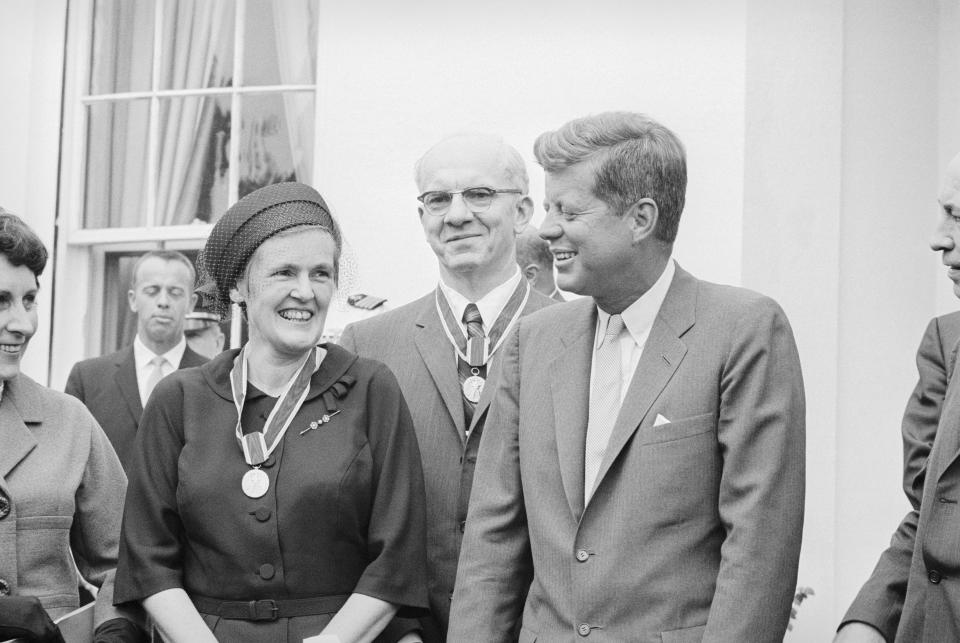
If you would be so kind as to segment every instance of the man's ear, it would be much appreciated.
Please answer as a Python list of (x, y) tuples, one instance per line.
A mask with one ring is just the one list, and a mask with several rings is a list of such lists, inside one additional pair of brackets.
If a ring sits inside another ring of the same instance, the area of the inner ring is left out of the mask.
[(130, 289), (128, 292), (128, 304), (131, 312), (136, 313), (138, 312), (136, 304), (136, 295), (134, 290)]
[(529, 196), (525, 195), (517, 202), (517, 213), (515, 218), (514, 231), (517, 235), (525, 228), (531, 219), (534, 211), (534, 205), (532, 200)]
[(628, 218), (630, 224), (633, 243), (638, 243), (654, 234), (659, 220), (659, 209), (655, 201), (649, 198), (642, 198), (631, 206), (627, 211), (624, 216)]
[(534, 263), (531, 263), (521, 268), (522, 273), (524, 278), (530, 282), (531, 284), (536, 282), (540, 269), (538, 265)]
[(192, 312), (194, 309), (198, 300), (198, 296), (195, 292), (191, 295), (189, 307), (187, 312)]

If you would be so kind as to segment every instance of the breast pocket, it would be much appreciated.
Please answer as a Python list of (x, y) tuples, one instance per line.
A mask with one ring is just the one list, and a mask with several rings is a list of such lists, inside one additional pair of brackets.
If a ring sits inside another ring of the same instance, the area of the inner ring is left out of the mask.
[(641, 430), (641, 444), (655, 444), (680, 440), (706, 433), (712, 433), (716, 426), (715, 413), (706, 413), (655, 426), (648, 426)]

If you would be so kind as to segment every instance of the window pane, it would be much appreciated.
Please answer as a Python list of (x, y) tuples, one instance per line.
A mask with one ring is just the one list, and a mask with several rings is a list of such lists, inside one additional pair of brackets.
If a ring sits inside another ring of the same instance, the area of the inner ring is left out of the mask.
[(247, 0), (245, 25), (243, 85), (314, 84), (316, 75), (317, 23), (317, 0)]
[(86, 174), (84, 214), (84, 227), (91, 228), (140, 226), (145, 224), (149, 100), (133, 100), (127, 101), (92, 103), (87, 106)]
[(177, 225), (195, 223), (213, 222), (226, 210), (228, 195), (230, 124), (230, 96), (203, 96), (160, 100), (159, 119), (160, 148), (157, 175), (157, 205), (156, 224), (161, 225)]
[(313, 164), (313, 119), (314, 101), (312, 92), (289, 92), (245, 96), (242, 101), (242, 119), (239, 158), (240, 169), (239, 196), (243, 196), (265, 185), (286, 181), (312, 182)]
[(151, 85), (154, 33), (154, 2), (145, 0), (96, 0), (94, 7), (93, 34), (91, 52), (91, 63), (90, 94), (102, 94), (149, 90)]
[(224, 87), (232, 85), (235, 20), (235, 0), (169, 0), (164, 6), (160, 83), (161, 89), (189, 89), (213, 87)]

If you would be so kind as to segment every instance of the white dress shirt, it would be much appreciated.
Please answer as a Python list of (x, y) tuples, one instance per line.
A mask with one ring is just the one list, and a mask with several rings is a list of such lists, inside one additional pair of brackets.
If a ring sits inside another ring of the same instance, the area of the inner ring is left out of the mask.
[[(154, 368), (151, 362), (157, 355), (144, 344), (138, 334), (133, 342), (133, 346), (138, 389), (142, 405), (146, 405), (147, 397), (146, 387), (150, 374)], [(182, 336), (180, 341), (171, 349), (161, 356), (167, 360), (160, 369), (164, 378), (178, 368), (186, 348), (186, 339)]]
[[(660, 276), (650, 289), (620, 313), (628, 332), (620, 334), (621, 375), (620, 404), (623, 402), (655, 320), (675, 274), (675, 264), (671, 257)], [(593, 355), (594, 360), (603, 340), (610, 316), (598, 307), (598, 316)], [(591, 367), (591, 391), (592, 387), (594, 364), (592, 360)]]
[(494, 324), (520, 282), (522, 277), (518, 267), (513, 275), (500, 285), (496, 287), (476, 302), (471, 302), (465, 297), (446, 284), (441, 280), (439, 285), (441, 292), (445, 297), (450, 306), (460, 328), (466, 336), (466, 328), (462, 319), (466, 306), (470, 303), (476, 303), (482, 318), (482, 325), (485, 335), (489, 336), (491, 328)]

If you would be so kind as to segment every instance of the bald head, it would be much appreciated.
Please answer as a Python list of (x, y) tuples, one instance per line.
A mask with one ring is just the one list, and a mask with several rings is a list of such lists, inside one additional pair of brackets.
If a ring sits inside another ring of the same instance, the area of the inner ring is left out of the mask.
[(420, 192), (425, 191), (425, 178), (438, 170), (447, 171), (480, 168), (495, 168), (510, 187), (522, 190), (525, 195), (528, 190), (529, 179), (523, 158), (516, 149), (506, 143), (501, 137), (490, 134), (459, 134), (445, 138), (430, 148), (415, 164), (415, 180)]
[(939, 197), (942, 205), (945, 201), (949, 201), (951, 194), (955, 197), (960, 193), (960, 154), (956, 154), (948, 165), (942, 183)]

